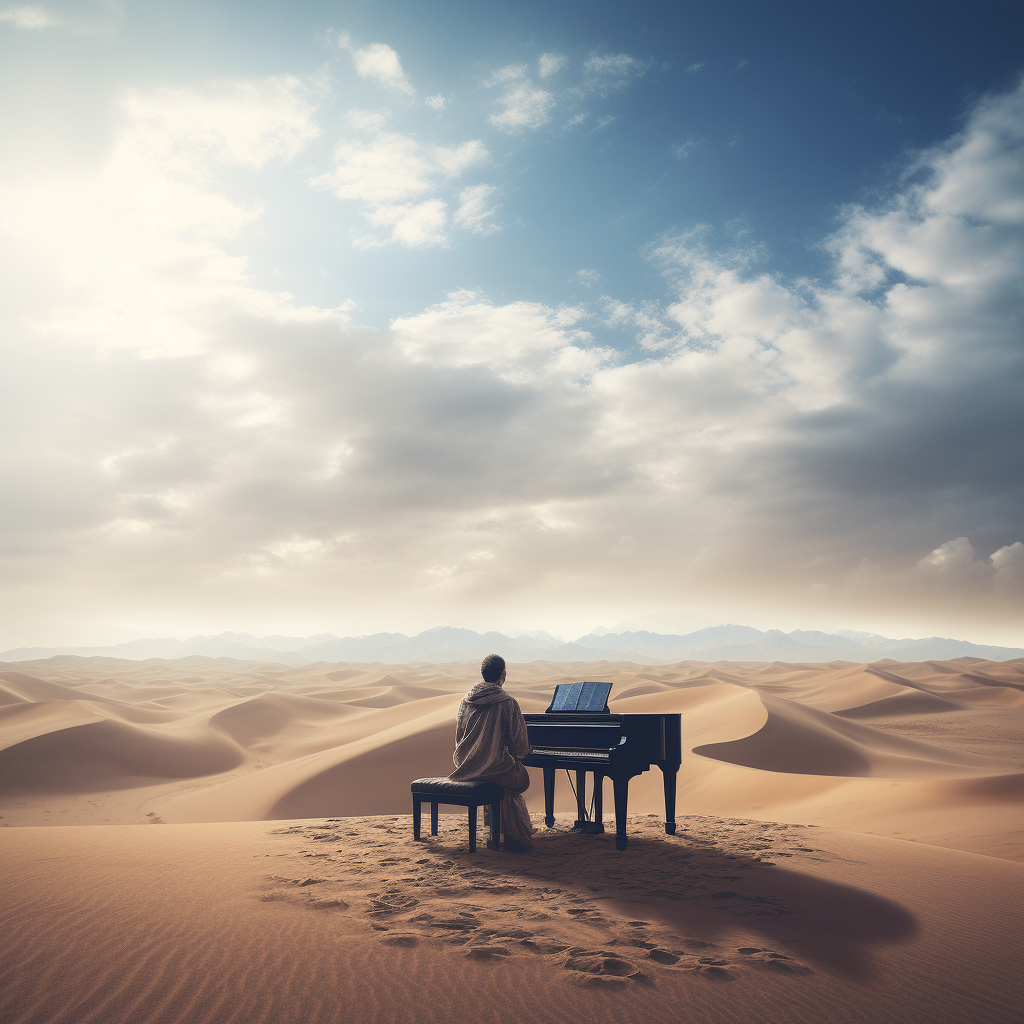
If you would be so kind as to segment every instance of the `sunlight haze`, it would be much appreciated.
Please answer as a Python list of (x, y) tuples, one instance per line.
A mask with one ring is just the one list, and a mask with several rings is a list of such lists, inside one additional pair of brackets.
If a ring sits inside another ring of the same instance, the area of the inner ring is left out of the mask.
[(919, 3), (439, 4), (62, 3), (0, 7), (2, 346), (3, 485), (0, 646), (116, 643), (141, 637), (239, 632), (345, 636), (447, 625), (508, 632), (543, 629), (569, 640), (602, 625), (684, 632), (727, 622), (767, 629), (854, 630), (1024, 646), (1024, 519), (1021, 500), (1024, 118), (1020, 5)]

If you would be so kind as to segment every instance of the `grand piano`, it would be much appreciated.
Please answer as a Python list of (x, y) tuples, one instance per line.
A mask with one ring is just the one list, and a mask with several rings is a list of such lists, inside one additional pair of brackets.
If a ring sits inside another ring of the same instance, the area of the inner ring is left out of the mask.
[[(615, 714), (606, 706), (612, 683), (587, 681), (557, 685), (550, 705), (543, 714), (526, 714), (528, 737), (533, 750), (522, 762), (525, 766), (544, 769), (545, 823), (550, 828), (554, 823), (553, 807), (556, 770), (575, 771), (577, 808), (576, 832), (603, 833), (603, 781), (606, 776), (613, 781), (617, 849), (623, 850), (627, 847), (626, 824), (629, 780), (656, 765), (664, 772), (665, 833), (676, 834), (675, 809), (676, 777), (681, 761), (681, 714)], [(588, 816), (585, 787), (587, 771), (594, 774), (593, 820)]]

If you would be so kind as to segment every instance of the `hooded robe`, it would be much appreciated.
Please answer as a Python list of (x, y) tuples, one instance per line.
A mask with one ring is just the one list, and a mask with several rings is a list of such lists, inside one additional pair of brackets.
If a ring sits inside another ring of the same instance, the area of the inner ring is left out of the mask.
[(456, 747), (454, 754), (455, 769), (449, 777), (461, 780), (483, 780), (496, 783), (506, 791), (501, 806), (501, 830), (506, 840), (525, 846), (531, 846), (534, 832), (522, 793), (529, 787), (529, 773), (519, 760), (530, 752), (525, 720), (516, 700), (496, 683), (482, 682), (471, 689), (461, 703), (457, 717)]

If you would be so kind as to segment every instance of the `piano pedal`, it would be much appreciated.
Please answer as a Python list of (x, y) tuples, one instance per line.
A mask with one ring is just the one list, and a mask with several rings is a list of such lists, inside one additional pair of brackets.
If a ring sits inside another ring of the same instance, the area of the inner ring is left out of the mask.
[(589, 821), (577, 819), (573, 825), (570, 831), (586, 834), (602, 834), (606, 831), (602, 822)]

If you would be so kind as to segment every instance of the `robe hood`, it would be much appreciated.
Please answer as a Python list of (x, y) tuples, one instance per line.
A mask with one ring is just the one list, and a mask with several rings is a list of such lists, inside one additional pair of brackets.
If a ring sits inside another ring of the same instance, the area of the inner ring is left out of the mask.
[(491, 683), (484, 681), (473, 687), (466, 695), (464, 699), (466, 703), (476, 707), (483, 707), (513, 699), (503, 688), (495, 683)]

